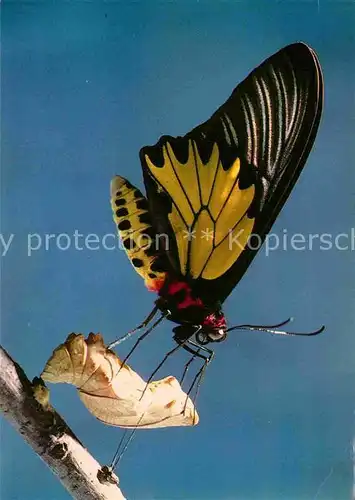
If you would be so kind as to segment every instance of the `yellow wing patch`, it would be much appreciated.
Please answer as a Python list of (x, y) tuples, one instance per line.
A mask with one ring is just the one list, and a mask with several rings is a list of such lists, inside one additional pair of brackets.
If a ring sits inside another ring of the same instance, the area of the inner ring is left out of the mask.
[(240, 188), (238, 178), (240, 171), (240, 161), (238, 157), (226, 171), (222, 166), (218, 146), (215, 142), (208, 163), (203, 163), (196, 144), (192, 139), (188, 141), (188, 158), (186, 163), (180, 163), (168, 141), (162, 148), (164, 165), (157, 168), (146, 154), (145, 158), (147, 167), (158, 184), (158, 189), (163, 189), (168, 193), (173, 203), (171, 212), (168, 217), (176, 238), (181, 272), (184, 275), (188, 274), (195, 279), (200, 278), (212, 280), (223, 275), (236, 261), (246, 246), (254, 226), (254, 220), (245, 215), (252, 204), (255, 194), (254, 184), (244, 190)]

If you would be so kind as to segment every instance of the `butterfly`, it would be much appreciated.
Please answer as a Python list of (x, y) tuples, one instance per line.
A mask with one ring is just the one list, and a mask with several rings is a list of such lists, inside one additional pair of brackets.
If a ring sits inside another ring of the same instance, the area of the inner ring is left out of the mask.
[[(304, 43), (296, 43), (285, 47), (266, 60), (239, 84), (225, 103), (206, 121), (182, 137), (162, 136), (155, 145), (143, 147), (140, 153), (146, 196), (123, 177), (116, 175), (111, 184), (111, 202), (115, 222), (124, 247), (133, 266), (145, 282), (148, 289), (158, 294), (153, 311), (138, 328), (146, 327), (157, 312), (162, 312), (160, 317), (138, 342), (165, 317), (178, 325), (173, 328), (175, 342), (190, 352), (209, 361), (214, 353), (205, 345), (225, 340), (229, 331), (240, 328), (296, 335), (316, 335), (325, 328), (309, 333), (295, 333), (272, 330), (287, 322), (269, 327), (242, 325), (229, 328), (221, 306), (247, 270), (291, 192), (305, 164), (315, 140), (322, 112), (323, 98), (323, 79), (320, 64), (314, 51)], [(136, 328), (110, 347), (130, 336)], [(209, 354), (201, 355), (201, 349)]]

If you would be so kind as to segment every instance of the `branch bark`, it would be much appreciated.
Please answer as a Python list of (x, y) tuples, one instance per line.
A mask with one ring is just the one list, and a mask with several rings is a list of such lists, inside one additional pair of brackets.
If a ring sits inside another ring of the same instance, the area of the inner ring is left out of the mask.
[(87, 451), (59, 414), (48, 404), (40, 404), (34, 395), (33, 386), (26, 376), (23, 370), (7, 353), (0, 345), (0, 409), (7, 420), (11, 423), (24, 439), (48, 466), (57, 477), (73, 498), (83, 500), (125, 500), (121, 490), (115, 485), (108, 482), (103, 484), (96, 478), (101, 466)]

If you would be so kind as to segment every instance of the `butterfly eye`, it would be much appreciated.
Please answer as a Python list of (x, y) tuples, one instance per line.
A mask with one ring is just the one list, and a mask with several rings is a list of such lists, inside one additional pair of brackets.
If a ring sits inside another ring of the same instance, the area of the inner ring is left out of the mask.
[(226, 331), (223, 329), (213, 330), (209, 330), (205, 329), (200, 331), (196, 334), (196, 338), (197, 342), (201, 345), (203, 345), (207, 344), (211, 342), (220, 342), (226, 339), (227, 335)]
[(197, 333), (196, 334), (196, 340), (200, 345), (204, 345), (209, 343), (211, 341), (207, 332), (205, 331), (207, 330), (201, 330)]

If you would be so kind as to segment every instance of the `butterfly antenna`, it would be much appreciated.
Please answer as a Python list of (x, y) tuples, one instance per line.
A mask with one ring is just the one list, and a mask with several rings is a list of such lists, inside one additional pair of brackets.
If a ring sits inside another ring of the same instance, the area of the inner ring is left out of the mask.
[(154, 308), (141, 324), (123, 336), (119, 338), (110, 344), (108, 347), (110, 349), (120, 344), (126, 340), (130, 337), (137, 331), (147, 326), (156, 314), (158, 310), (157, 306), (154, 307)]
[(283, 326), (293, 320), (293, 318), (288, 318), (287, 320), (276, 325), (238, 325), (228, 329), (227, 332), (235, 330), (261, 331), (277, 335), (300, 336), (314, 336), (319, 334), (325, 330), (325, 325), (315, 331), (307, 332), (293, 332), (275, 329)]
[(258, 328), (262, 328), (273, 329), (278, 328), (287, 324), (293, 321), (293, 320), (292, 316), (284, 321), (277, 324), (271, 325), (250, 325), (252, 324), (237, 325), (227, 330), (227, 332), (228, 332), (235, 329), (241, 329)]

